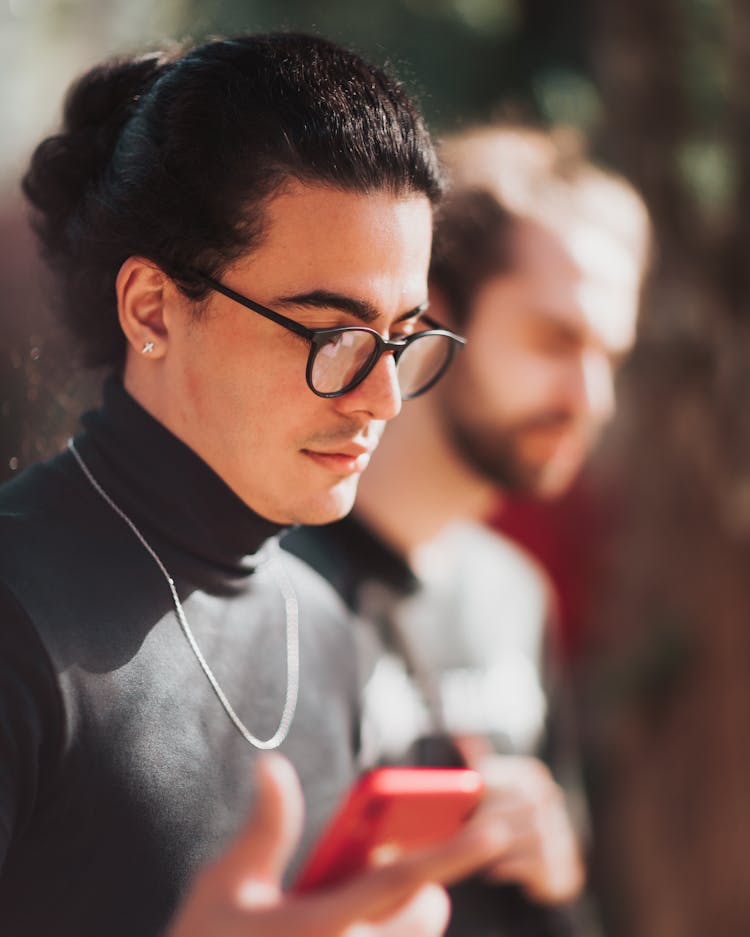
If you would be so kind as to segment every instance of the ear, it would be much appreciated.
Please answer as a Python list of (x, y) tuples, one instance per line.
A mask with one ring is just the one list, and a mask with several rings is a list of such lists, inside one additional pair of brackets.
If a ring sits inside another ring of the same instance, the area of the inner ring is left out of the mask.
[(121, 266), (116, 279), (119, 322), (128, 342), (134, 351), (154, 359), (163, 357), (167, 348), (168, 334), (166, 305), (174, 289), (172, 282), (163, 271), (152, 262), (140, 257), (129, 257)]

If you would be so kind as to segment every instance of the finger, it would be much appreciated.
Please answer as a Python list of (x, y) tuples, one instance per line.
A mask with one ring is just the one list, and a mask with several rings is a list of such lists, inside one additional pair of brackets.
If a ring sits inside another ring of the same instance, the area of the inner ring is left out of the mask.
[(522, 882), (539, 875), (544, 864), (539, 852), (525, 848), (514, 849), (512, 853), (487, 867), (484, 873), (487, 877), (495, 881), (510, 882)]
[(537, 862), (520, 860), (515, 863), (508, 863), (504, 869), (502, 876), (493, 877), (493, 880), (520, 885), (532, 899), (542, 902), (553, 903), (568, 901), (579, 895), (585, 883), (585, 877), (580, 866), (576, 862), (571, 865), (564, 864), (554, 867), (542, 866)]
[(535, 823), (535, 819), (543, 813), (543, 809), (519, 796), (513, 794), (490, 798), (484, 802), (476, 813), (476, 819), (485, 822), (492, 822), (496, 819), (502, 819), (512, 830), (524, 828)]
[(501, 816), (507, 822), (511, 837), (508, 851), (487, 871), (492, 875), (510, 862), (525, 857), (541, 866), (552, 867), (557, 864), (571, 863), (579, 857), (577, 841), (567, 821), (567, 817), (559, 811), (524, 810), (510, 813), (502, 812)]
[(559, 850), (559, 844), (565, 844), (572, 841), (572, 837), (566, 834), (567, 828), (562, 829), (557, 814), (553, 811), (514, 802), (510, 804), (504, 803), (500, 804), (496, 803), (486, 805), (476, 817), (478, 822), (505, 823), (509, 836), (508, 848), (503, 858), (508, 857), (520, 851), (536, 852), (542, 854), (551, 849)]
[(536, 849), (527, 851), (518, 851), (494, 864), (486, 872), (487, 877), (496, 882), (515, 883), (523, 886), (530, 896), (542, 901), (552, 902), (569, 900), (579, 894), (585, 883), (585, 871), (582, 863), (576, 855), (567, 854), (558, 856), (556, 861), (551, 862)]
[(484, 818), (497, 816), (505, 819), (511, 829), (521, 832), (525, 829), (538, 828), (543, 837), (546, 830), (563, 833), (567, 829), (572, 835), (572, 829), (560, 789), (553, 783), (546, 786), (538, 786), (536, 790), (530, 789), (508, 789), (500, 791), (490, 789), (489, 795), (485, 797), (477, 813), (477, 817)]
[(242, 889), (241, 902), (246, 907), (267, 902), (279, 894), (281, 877), (300, 837), (304, 812), (303, 799), (298, 779), (292, 765), (279, 753), (264, 753), (258, 758), (256, 767), (257, 797), (251, 813), (240, 832), (218, 864), (221, 875), (226, 877), (227, 885)]
[(450, 902), (447, 894), (442, 887), (433, 884), (429, 884), (421, 887), (404, 907), (378, 931), (377, 937), (397, 937), (397, 935), (407, 934), (411, 937), (428, 937), (442, 934), (447, 926), (450, 915)]
[(453, 736), (453, 741), (467, 767), (477, 769), (484, 759), (493, 755), (493, 751), (489, 740), (486, 736), (466, 735)]
[(429, 884), (421, 887), (406, 904), (393, 914), (377, 923), (366, 923), (356, 924), (346, 930), (343, 937), (401, 937), (405, 935), (412, 937), (437, 937), (442, 934), (447, 926), (450, 915), (450, 901), (444, 889), (436, 885)]
[(455, 836), (443, 844), (403, 858), (388, 865), (374, 867), (341, 884), (296, 898), (289, 895), (285, 906), (290, 933), (296, 933), (295, 927), (307, 928), (301, 931), (310, 936), (338, 933), (355, 923), (366, 921), (380, 921), (399, 910), (427, 883), (453, 883), (483, 868), (502, 855), (508, 846), (509, 834), (503, 823), (476, 823), (472, 820)]
[(490, 755), (480, 760), (477, 767), (482, 777), (488, 797), (515, 793), (527, 801), (541, 803), (561, 795), (559, 788), (546, 765), (537, 759), (523, 756), (506, 756)]
[(503, 823), (474, 825), (471, 820), (457, 835), (445, 843), (403, 858), (391, 864), (373, 868), (335, 888), (314, 895), (315, 899), (306, 910), (342, 927), (362, 919), (376, 920), (393, 913), (398, 907), (408, 901), (421, 886), (429, 882), (449, 884), (483, 868), (502, 855), (508, 846), (509, 834)]

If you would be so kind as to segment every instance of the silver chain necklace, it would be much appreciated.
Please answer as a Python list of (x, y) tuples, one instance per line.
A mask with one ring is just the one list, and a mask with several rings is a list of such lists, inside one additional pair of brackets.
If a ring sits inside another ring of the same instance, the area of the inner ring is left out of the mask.
[(271, 553), (268, 562), (284, 600), (286, 623), (287, 682), (285, 703), (277, 730), (268, 740), (260, 739), (249, 731), (234, 710), (208, 664), (189, 625), (173, 580), (159, 557), (132, 520), (116, 503), (97, 481), (77, 450), (72, 437), (67, 444), (83, 473), (94, 489), (110, 507), (128, 526), (154, 561), (167, 581), (179, 623), (187, 641), (226, 713), (245, 740), (251, 745), (259, 749), (266, 750), (278, 748), (287, 737), (296, 709), (299, 687), (299, 610), (297, 597), (281, 558), (281, 549), (276, 538), (271, 539), (263, 546)]

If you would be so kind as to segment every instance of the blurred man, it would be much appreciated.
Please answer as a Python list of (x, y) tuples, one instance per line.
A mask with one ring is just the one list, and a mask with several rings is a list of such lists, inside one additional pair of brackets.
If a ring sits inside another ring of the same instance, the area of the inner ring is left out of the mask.
[(639, 289), (647, 247), (647, 219), (640, 200), (623, 181), (599, 170), (553, 136), (529, 130), (487, 128), (448, 140), (443, 150), (454, 188), (439, 216), (430, 274), (430, 316), (446, 326), (460, 328), (469, 340), (446, 379), (394, 421), (361, 487), (353, 516), (335, 525), (292, 531), (285, 544), (318, 567), (369, 624), (364, 641), (373, 644), (365, 745), (372, 759), (434, 763), (469, 762), (483, 771), (499, 815), (505, 816), (515, 841), (508, 857), (479, 880), (465, 883), (454, 896), (453, 934), (566, 934), (574, 928), (569, 906), (583, 888), (579, 813), (572, 801), (576, 786), (550, 645), (552, 605), (546, 579), (523, 553), (480, 523), (497, 501), (498, 489), (552, 498), (567, 490), (613, 410), (613, 379), (617, 364), (633, 343)]

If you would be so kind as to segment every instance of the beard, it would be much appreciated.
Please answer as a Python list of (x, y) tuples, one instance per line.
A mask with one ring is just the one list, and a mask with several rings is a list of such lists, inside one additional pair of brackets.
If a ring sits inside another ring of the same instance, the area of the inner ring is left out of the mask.
[[(552, 411), (502, 426), (463, 420), (449, 410), (443, 410), (444, 425), (452, 447), (461, 460), (476, 474), (507, 492), (543, 498), (558, 496), (572, 484), (592, 444), (592, 433), (584, 429), (576, 418), (567, 411)], [(533, 442), (544, 441), (546, 435), (548, 442), (542, 453), (534, 452)]]

